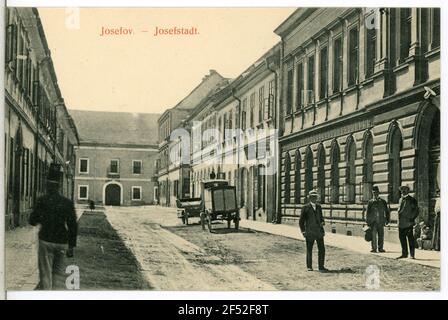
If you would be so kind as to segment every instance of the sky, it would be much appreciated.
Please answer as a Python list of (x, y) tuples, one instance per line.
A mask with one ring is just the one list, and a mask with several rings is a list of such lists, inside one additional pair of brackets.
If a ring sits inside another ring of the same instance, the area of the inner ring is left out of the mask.
[[(211, 69), (218, 71), (223, 77), (235, 78), (281, 39), (272, 31), (293, 12), (295, 8), (86, 8), (76, 9), (54, 8), (40, 8), (39, 12), (53, 61), (59, 85), (67, 107), (71, 109), (102, 111), (149, 113), (161, 113), (165, 110), (174, 106), (192, 90)], [(174, 28), (196, 29), (197, 34), (189, 35), (155, 35), (156, 30)], [(118, 34), (104, 34), (106, 30), (118, 29)], [(124, 29), (133, 33), (126, 35)]]

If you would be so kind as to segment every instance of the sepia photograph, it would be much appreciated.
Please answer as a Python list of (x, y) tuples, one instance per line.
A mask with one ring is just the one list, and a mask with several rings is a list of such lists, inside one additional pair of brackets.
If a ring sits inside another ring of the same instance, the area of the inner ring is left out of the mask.
[(4, 126), (3, 167), (5, 291), (185, 291), (437, 292), (441, 291), (441, 7), (428, 7), (301, 7), (299, 2), (296, 7), (50, 7), (4, 6)]

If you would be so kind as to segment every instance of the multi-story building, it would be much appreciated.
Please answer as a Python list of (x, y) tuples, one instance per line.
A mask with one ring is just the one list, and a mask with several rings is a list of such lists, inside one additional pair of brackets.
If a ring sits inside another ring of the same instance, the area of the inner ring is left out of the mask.
[(377, 185), (382, 196), (392, 207), (392, 223), (389, 229), (389, 234), (396, 229), (399, 185), (407, 184), (418, 200), (421, 220), (431, 219), (435, 200), (439, 191), (438, 176), (440, 161), (440, 8), (387, 8), (367, 11), (359, 8), (303, 8), (296, 11), (275, 30), (282, 40), (282, 87), (281, 108), (282, 116), (280, 145), (281, 153), (281, 170), (279, 206), (284, 221), (293, 221), (298, 218), (309, 191), (314, 188), (318, 190), (328, 228), (333, 232), (356, 233), (365, 217), (366, 203), (371, 196), (372, 185)]
[(276, 180), (276, 160), (275, 156), (277, 144), (276, 122), (278, 118), (276, 114), (277, 85), (279, 66), (280, 45), (276, 45), (265, 54), (233, 81), (216, 91), (199, 104), (186, 121), (191, 128), (191, 188), (194, 196), (200, 196), (200, 183), (209, 178), (212, 171), (218, 177), (228, 180), (231, 185), (235, 185), (242, 218), (266, 221), (271, 221), (275, 218)]
[(102, 205), (137, 205), (152, 204), (154, 200), (154, 183), (151, 179), (154, 173), (157, 154), (157, 139), (153, 133), (157, 130), (157, 120), (160, 114), (143, 114), (119, 112), (105, 112), (69, 110), (79, 130), (80, 143), (76, 150), (76, 157), (75, 196), (77, 203), (86, 204), (90, 200)]
[(159, 144), (159, 155), (157, 161), (157, 173), (154, 180), (157, 180), (156, 192), (158, 203), (165, 206), (174, 206), (176, 198), (190, 197), (190, 167), (188, 163), (184, 163), (176, 160), (176, 157), (181, 157), (180, 150), (179, 139), (171, 139), (172, 132), (177, 128), (183, 127), (188, 131), (184, 121), (200, 102), (218, 87), (227, 81), (227, 80), (214, 70), (210, 70), (210, 73), (203, 78), (200, 84), (193, 89), (192, 92), (183, 99), (175, 106), (165, 111), (158, 120)]
[(5, 178), (5, 204), (6, 228), (12, 228), (25, 224), (37, 198), (45, 192), (46, 185), (45, 180), (51, 162), (61, 164), (61, 168), (64, 172), (61, 184), (61, 193), (72, 199), (74, 186), (73, 179), (75, 160), (73, 149), (78, 143), (77, 131), (73, 121), (68, 113), (61, 93), (57, 83), (57, 79), (50, 53), (37, 9), (29, 8), (5, 8), (5, 15), (6, 39), (5, 44)]

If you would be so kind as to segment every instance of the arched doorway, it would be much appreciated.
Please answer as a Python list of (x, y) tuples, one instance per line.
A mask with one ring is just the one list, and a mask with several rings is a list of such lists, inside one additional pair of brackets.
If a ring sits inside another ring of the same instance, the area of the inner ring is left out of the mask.
[(115, 183), (109, 183), (109, 184), (105, 186), (104, 195), (105, 200), (104, 201), (105, 205), (119, 206), (121, 204), (122, 190), (121, 186), (119, 184)]
[(430, 224), (432, 223), (432, 217), (434, 213), (434, 207), (436, 199), (440, 196), (440, 177), (438, 176), (440, 171), (440, 110), (432, 104), (426, 104), (420, 114), (417, 124), (417, 137), (416, 141), (417, 159), (417, 186), (416, 195), (419, 206), (421, 219)]

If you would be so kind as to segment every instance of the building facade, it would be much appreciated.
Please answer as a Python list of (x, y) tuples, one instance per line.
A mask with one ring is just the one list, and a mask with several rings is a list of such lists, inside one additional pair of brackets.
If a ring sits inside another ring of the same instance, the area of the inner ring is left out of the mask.
[(78, 137), (76, 127), (71, 117), (68, 113), (61, 93), (57, 83), (56, 75), (48, 46), (37, 9), (27, 8), (5, 8), (5, 25), (6, 29), (5, 54), (5, 191), (4, 197), (6, 205), (5, 211), (6, 227), (10, 229), (26, 224), (30, 213), (38, 197), (45, 193), (47, 172), (51, 163), (61, 164), (61, 168), (64, 172), (61, 183), (61, 194), (73, 199), (74, 183), (75, 159), (74, 148), (78, 143)]
[(369, 11), (358, 8), (306, 8), (297, 10), (275, 30), (282, 42), (281, 104), (282, 122), (280, 127), (281, 173), (279, 184), (279, 206), (283, 222), (296, 221), (311, 189), (318, 189), (328, 230), (348, 234), (358, 233), (365, 217), (366, 204), (370, 197), (373, 184), (379, 187), (381, 196), (391, 205), (392, 221), (388, 234), (396, 231), (399, 185), (407, 184), (419, 202), (421, 220), (428, 222), (433, 215), (435, 199), (439, 196), (440, 134), (440, 8), (391, 8)]
[(196, 108), (198, 104), (202, 101), (212, 92), (228, 81), (214, 70), (210, 70), (210, 73), (204, 77), (200, 83), (183, 99), (175, 106), (165, 111), (158, 120), (159, 144), (159, 154), (156, 167), (157, 169), (154, 179), (157, 183), (156, 189), (154, 193), (157, 195), (157, 201), (160, 205), (169, 206), (176, 206), (176, 198), (183, 198), (190, 197), (190, 165), (176, 160), (179, 156), (181, 158), (179, 140), (171, 137), (173, 131), (179, 128), (190, 129), (185, 126), (185, 121), (190, 113)]
[(228, 180), (230, 185), (236, 186), (238, 202), (241, 209), (240, 214), (241, 218), (272, 222), (276, 217), (276, 186), (277, 174), (276, 170), (277, 126), (277, 86), (280, 63), (280, 45), (276, 45), (241, 74), (227, 85), (221, 88), (211, 95), (197, 107), (186, 121), (191, 127), (191, 188), (195, 197), (199, 197), (201, 192), (201, 182), (208, 179), (212, 172), (219, 177)]
[(151, 179), (154, 173), (157, 156), (157, 140), (151, 133), (156, 131), (158, 114), (137, 114), (118, 112), (102, 112), (69, 110), (79, 130), (80, 142), (76, 150), (75, 200), (79, 204), (86, 204), (91, 201), (98, 205), (108, 205), (123, 206), (154, 204), (154, 183)]

